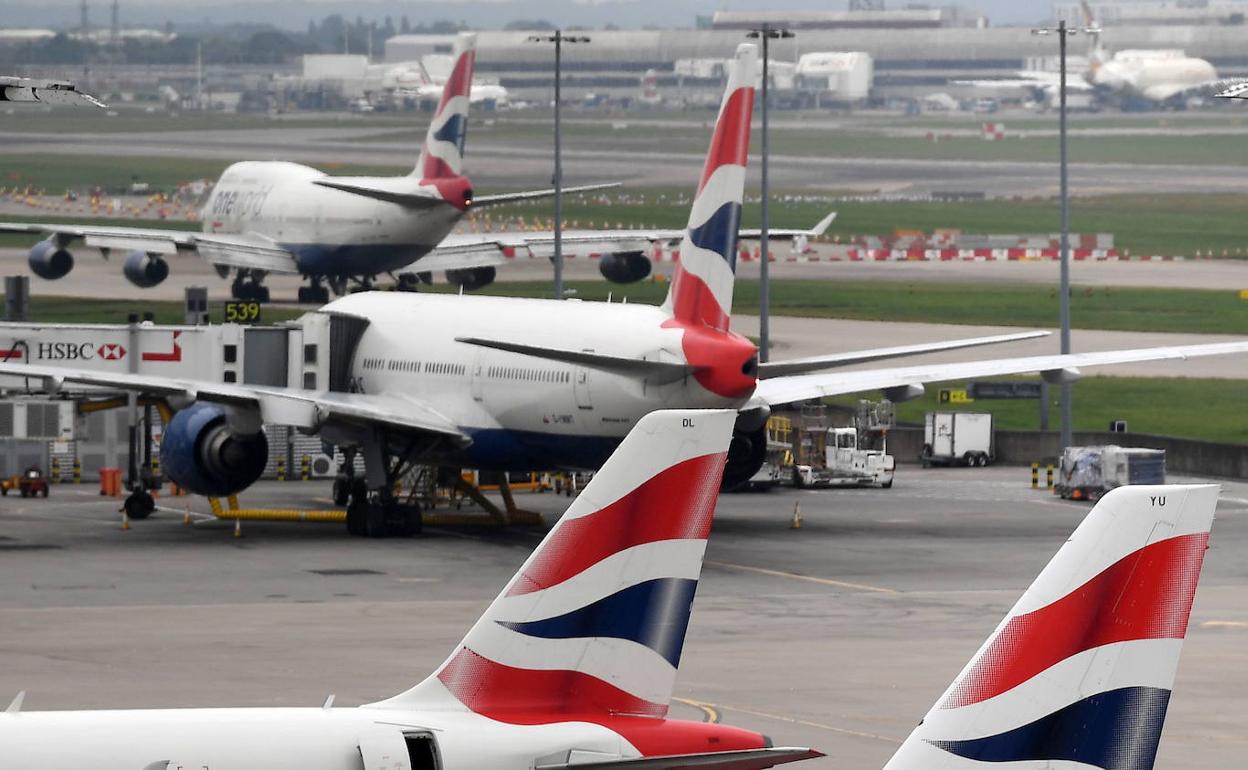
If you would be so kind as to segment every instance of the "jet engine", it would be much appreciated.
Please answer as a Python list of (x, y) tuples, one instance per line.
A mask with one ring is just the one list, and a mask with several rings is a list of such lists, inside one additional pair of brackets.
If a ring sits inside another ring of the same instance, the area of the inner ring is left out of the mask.
[(133, 251), (127, 257), (124, 263), (123, 272), (126, 278), (135, 286), (141, 288), (151, 288), (163, 282), (169, 276), (169, 265), (159, 254), (152, 254), (142, 251)]
[(50, 239), (41, 241), (33, 246), (29, 252), (28, 261), (31, 270), (39, 277), (50, 280), (62, 278), (72, 270), (74, 263), (73, 255)]
[(735, 430), (730, 443), (721, 488), (726, 491), (733, 490), (745, 484), (759, 471), (766, 459), (767, 443), (766, 423), (764, 419), (763, 424), (751, 431)]
[(632, 283), (647, 278), (651, 273), (652, 268), (651, 261), (641, 252), (618, 252), (606, 254), (600, 258), (599, 263), (600, 272), (605, 278), (614, 283)]
[(218, 405), (200, 402), (178, 411), (166, 427), (161, 445), (161, 461), (166, 475), (181, 487), (195, 494), (213, 497), (224, 497), (238, 493), (258, 480), (267, 464), (268, 446), (263, 430), (248, 435), (237, 432), (229, 426), (225, 409)]
[(446, 277), (449, 283), (458, 285), (468, 292), (485, 287), (494, 282), (496, 275), (496, 269), (492, 265), (482, 267), (446, 270)]

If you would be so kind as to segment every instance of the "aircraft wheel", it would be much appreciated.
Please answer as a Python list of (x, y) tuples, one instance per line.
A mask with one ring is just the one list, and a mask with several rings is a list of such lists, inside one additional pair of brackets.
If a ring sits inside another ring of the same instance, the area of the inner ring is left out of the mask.
[(367, 535), (365, 520), (368, 502), (364, 500), (353, 499), (347, 507), (346, 518), (346, 524), (348, 533), (353, 536), (361, 537)]
[(364, 508), (364, 536), (371, 538), (379, 538), (386, 537), (388, 533), (386, 512), (386, 508), (381, 502), (368, 502)]
[(346, 506), (350, 500), (350, 488), (351, 484), (349, 479), (345, 477), (338, 477), (333, 481), (332, 490), (332, 498), (335, 506)]
[(137, 490), (124, 500), (123, 506), (127, 515), (130, 519), (139, 520), (148, 518), (155, 508), (155, 504), (153, 499), (150, 494), (142, 490)]

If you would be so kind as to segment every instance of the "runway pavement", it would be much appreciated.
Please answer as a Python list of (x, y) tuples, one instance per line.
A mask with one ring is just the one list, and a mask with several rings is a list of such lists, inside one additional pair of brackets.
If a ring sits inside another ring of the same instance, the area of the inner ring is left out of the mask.
[[(346, 707), (404, 690), (436, 666), (536, 544), (542, 530), (488, 531), (433, 529), (420, 539), (372, 541), (349, 538), (335, 525), (245, 524), (240, 539), (221, 521), (185, 527), (179, 508), (121, 531), (115, 501), (98, 497), (91, 486), (61, 485), (47, 501), (0, 500), (0, 695), (27, 689), (26, 709), (206, 705), (319, 705), (330, 692)], [(682, 663), (674, 715), (716, 719), (765, 732), (781, 744), (814, 745), (830, 754), (809, 768), (879, 768), (1088, 509), (1027, 488), (1025, 468), (921, 469), (904, 465), (892, 490), (792, 491), (727, 496), (721, 499)], [(1157, 765), (1176, 770), (1233, 766), (1248, 748), (1248, 716), (1242, 708), (1248, 669), (1248, 484), (1226, 484)], [(245, 505), (325, 506), (327, 483), (266, 483), (243, 496)], [(521, 495), (521, 504), (557, 515), (567, 500), (548, 495)], [(790, 529), (794, 504), (800, 505), (805, 525)]]
[[(307, 163), (359, 164), (403, 167), (413, 166), (418, 149), (416, 142), (386, 140), (395, 127), (380, 129), (352, 125), (335, 128), (287, 126), (277, 129), (152, 131), (126, 134), (61, 132), (41, 135), (0, 131), (0, 140), (8, 153), (127, 157), (286, 160)], [(775, 153), (770, 158), (771, 183), (778, 187), (914, 195), (954, 191), (976, 191), (992, 196), (1050, 196), (1058, 192), (1057, 169), (1051, 162), (811, 157), (807, 155)], [(630, 184), (686, 187), (701, 169), (705, 153), (612, 148), (608, 142), (569, 142), (564, 149), (564, 176), (569, 185), (615, 179)], [(1099, 163), (1078, 163), (1070, 167), (1070, 184), (1075, 194), (1095, 194), (1152, 192), (1199, 193), (1248, 191), (1248, 176), (1210, 165)], [(551, 174), (550, 148), (544, 145), (519, 143), (501, 136), (470, 139), (465, 169), (481, 193), (492, 187), (530, 187), (547, 184)]]

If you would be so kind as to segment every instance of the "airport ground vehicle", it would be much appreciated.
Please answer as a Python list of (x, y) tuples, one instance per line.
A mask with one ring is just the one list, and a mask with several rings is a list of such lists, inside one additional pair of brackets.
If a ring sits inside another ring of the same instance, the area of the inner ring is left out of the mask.
[(49, 491), (49, 484), (42, 470), (34, 465), (22, 472), (0, 480), (0, 495), (6, 495), (11, 491), (16, 491), (22, 498), (38, 496), (48, 497)]
[(887, 431), (893, 424), (894, 407), (889, 401), (873, 402), (862, 400), (853, 418), (853, 426), (829, 426), (828, 406), (820, 404), (805, 404), (798, 410), (770, 416), (767, 426), (767, 456), (758, 474), (750, 480), (749, 486), (756, 489), (779, 485), (792, 485), (800, 488), (846, 486), (875, 486), (891, 488), (896, 462), (887, 452)]
[(1054, 489), (1062, 499), (1070, 499), (1096, 501), (1111, 489), (1128, 485), (1165, 483), (1165, 450), (1107, 445), (1099, 446), (1066, 447), (1059, 466), (1059, 477)]
[(944, 465), (986, 466), (994, 460), (993, 425), (993, 414), (957, 411), (947, 412), (929, 412), (924, 415), (924, 442), (919, 459), (923, 466)]

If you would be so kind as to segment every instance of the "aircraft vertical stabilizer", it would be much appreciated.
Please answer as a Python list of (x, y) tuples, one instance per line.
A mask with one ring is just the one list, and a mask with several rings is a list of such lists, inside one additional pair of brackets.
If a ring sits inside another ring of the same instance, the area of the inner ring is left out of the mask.
[(462, 174), (469, 105), (475, 62), (476, 34), (462, 33), (457, 36), (454, 46), (452, 70), (445, 84), (441, 98), (429, 126), (417, 166), (412, 175), (425, 179), (441, 179), (457, 177)]
[(1186, 486), (1124, 486), (1109, 492), (1093, 509), (886, 766), (886, 770), (957, 770), (995, 766), (1068, 766), (1152, 770), (1209, 535), (1219, 490), (1216, 485)]
[(729, 79), (700, 181), (691, 209), (688, 226), (680, 246), (680, 257), (663, 308), (678, 321), (688, 324), (701, 324), (721, 331), (729, 328), (736, 256), (747, 160), (758, 57), (757, 48), (751, 44), (741, 44), (730, 66)]
[(614, 715), (665, 717), (675, 680), (736, 413), (732, 411), (654, 411), (640, 421), (436, 673), (410, 691), (375, 705), (388, 708), (465, 709), (506, 723), (535, 724), (570, 718), (605, 719)]

